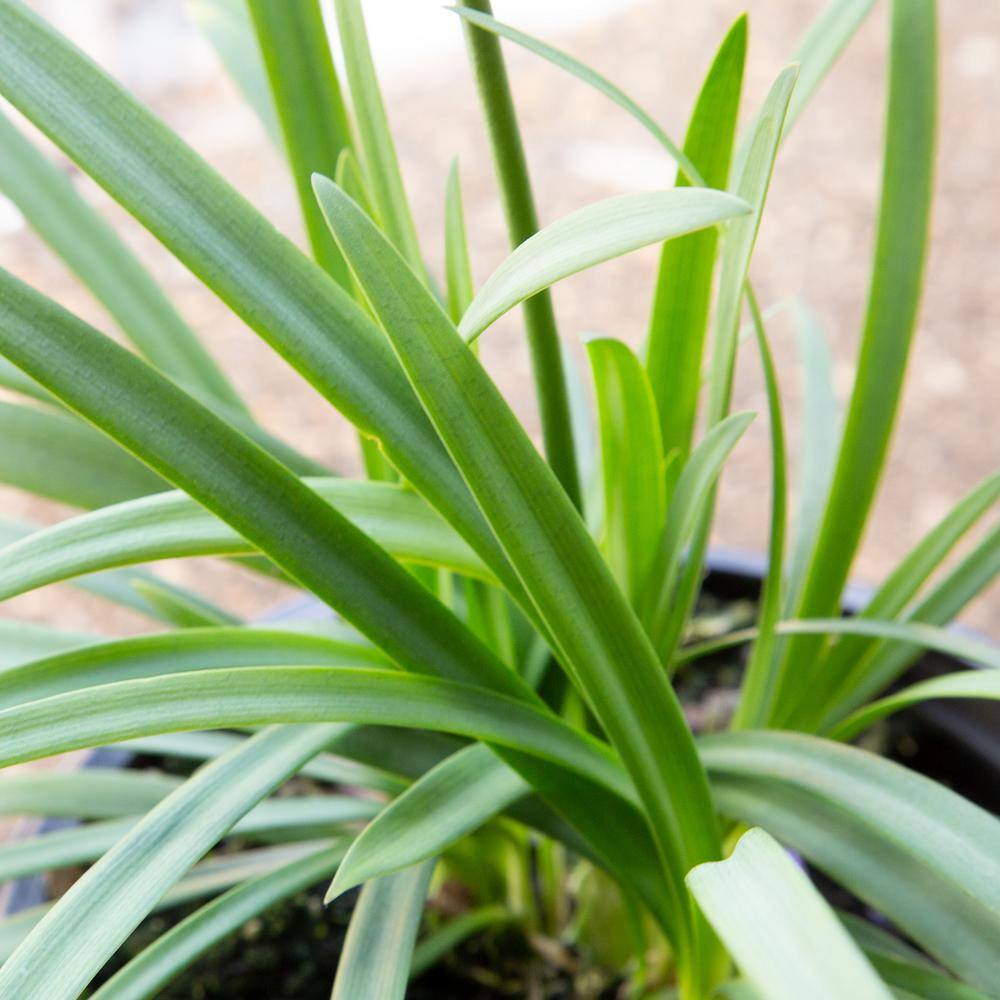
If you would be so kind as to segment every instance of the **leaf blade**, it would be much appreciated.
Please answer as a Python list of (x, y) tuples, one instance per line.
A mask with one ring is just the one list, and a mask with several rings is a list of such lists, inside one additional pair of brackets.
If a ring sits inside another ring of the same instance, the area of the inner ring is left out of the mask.
[(686, 878), (691, 891), (751, 983), (767, 1000), (799, 1000), (803, 996), (858, 997), (867, 1000), (890, 1000), (891, 994), (804, 873), (765, 831), (757, 827), (742, 836), (728, 859), (695, 867)]
[(462, 317), (458, 330), (466, 340), (473, 340), (509, 309), (562, 279), (587, 268), (642, 247), (701, 229), (747, 214), (750, 207), (730, 194), (706, 189), (676, 189), (658, 192), (616, 196), (578, 210), (544, 228), (519, 245), (486, 281)]

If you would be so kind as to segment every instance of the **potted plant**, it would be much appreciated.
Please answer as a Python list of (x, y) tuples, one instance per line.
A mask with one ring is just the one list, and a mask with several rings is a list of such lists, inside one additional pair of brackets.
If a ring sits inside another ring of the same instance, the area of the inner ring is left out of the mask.
[[(984, 997), (1000, 995), (1000, 824), (984, 807), (885, 755), (879, 720), (926, 699), (996, 699), (1000, 673), (962, 668), (897, 686), (923, 649), (996, 669), (1000, 656), (990, 644), (942, 628), (996, 574), (997, 529), (950, 569), (941, 565), (1000, 495), (998, 475), (961, 500), (850, 618), (841, 617), (846, 582), (884, 466), (919, 300), (931, 197), (935, 115), (935, 14), (933, 0), (891, 0), (884, 172), (869, 302), (854, 385), (841, 433), (829, 408), (814, 412), (794, 534), (790, 533), (781, 392), (748, 268), (780, 142), (873, 2), (833, 0), (737, 138), (747, 21), (737, 20), (714, 57), (681, 145), (618, 88), (572, 58), (493, 19), (487, 0), (458, 8), (480, 92), (513, 251), (477, 291), (471, 279), (457, 171), (449, 178), (441, 288), (416, 241), (357, 0), (334, 2), (350, 98), (341, 93), (317, 0), (217, 5), (232, 19), (219, 40), (234, 72), (279, 133), (299, 193), (313, 260), (300, 252), (158, 120), (18, 0), (0, 0), (0, 91), (358, 428), (367, 478), (338, 479), (262, 428), (147, 274), (16, 128), (3, 127), (0, 186), (103, 303), (136, 350), (124, 348), (9, 274), (0, 274), (0, 380), (22, 400), (3, 404), (23, 486), (94, 509), (37, 532), (9, 524), (0, 563), (0, 598), (70, 579), (159, 619), (165, 630), (141, 638), (99, 640), (11, 625), (0, 687), (0, 767), (122, 743), (148, 767), (6, 777), (5, 812), (71, 815), (92, 821), (0, 847), (0, 875), (20, 875), (94, 862), (62, 895), (0, 921), (0, 998), (297, 995), (386, 998), (409, 996)], [(539, 229), (501, 52), (501, 36), (528, 48), (608, 96), (652, 131), (679, 168), (675, 187), (593, 204)], [(718, 474), (753, 415), (729, 411), (744, 302), (767, 393), (772, 462), (769, 566), (749, 628), (730, 631), (737, 612), (702, 590)], [(644, 353), (603, 336), (587, 344), (595, 391), (600, 475), (590, 483), (548, 289), (559, 279), (651, 243), (663, 245)], [(201, 596), (169, 585), (141, 564), (209, 553), (292, 583), (335, 612), (331, 619), (246, 626)], [(478, 360), (475, 341), (517, 306), (530, 344), (544, 439), (540, 454)], [(810, 376), (823, 385), (822, 351), (806, 351)], [(256, 974), (259, 951), (286, 963)]]

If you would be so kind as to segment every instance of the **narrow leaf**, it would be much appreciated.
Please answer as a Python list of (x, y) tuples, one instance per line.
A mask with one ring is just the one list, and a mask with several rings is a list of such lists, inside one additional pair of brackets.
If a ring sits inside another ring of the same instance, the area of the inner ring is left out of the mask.
[(675, 487), (654, 563), (646, 581), (643, 605), (643, 617), (648, 633), (657, 649), (661, 649), (664, 637), (668, 632), (676, 608), (675, 587), (683, 556), (699, 523), (705, 516), (706, 506), (726, 460), (754, 417), (751, 412), (732, 414), (710, 430), (688, 458)]
[(687, 154), (687, 150), (681, 151), (652, 117), (619, 88), (594, 70), (568, 54), (508, 25), (498, 21), (487, 13), (468, 7), (449, 7), (468, 23), (514, 42), (583, 81), (623, 108), (649, 131), (671, 156), (690, 183), (705, 186), (697, 168)]
[[(936, 121), (936, 17), (934, 0), (895, 0), (891, 5), (890, 57), (883, 179), (870, 291), (855, 380), (830, 494), (796, 613), (799, 618), (835, 614), (877, 490), (893, 428), (920, 297), (932, 194)], [(814, 639), (788, 643), (787, 656), (795, 665), (796, 687), (810, 688), (818, 673), (821, 644)], [(786, 709), (795, 691), (780, 694)]]
[(927, 680), (904, 688), (897, 693), (869, 704), (855, 712), (833, 729), (830, 734), (832, 739), (849, 740), (881, 718), (922, 701), (939, 698), (1000, 699), (1000, 671), (984, 670), (965, 670)]
[[(155, 496), (104, 508), (36, 532), (4, 549), (0, 579), (0, 600), (51, 583), (100, 570), (156, 560), (189, 556), (254, 554), (259, 550), (225, 523), (179, 492), (166, 492)], [(459, 537), (416, 494), (396, 485), (358, 481), (324, 479), (306, 481), (316, 493), (398, 558), (443, 567), (489, 580), (483, 565)]]
[(759, 605), (758, 622), (759, 632), (752, 649), (741, 686), (741, 697), (733, 721), (733, 728), (756, 728), (769, 716), (771, 705), (778, 687), (776, 673), (781, 661), (776, 655), (776, 628), (783, 602), (784, 557), (787, 510), (787, 478), (784, 422), (780, 392), (773, 358), (756, 298), (748, 288), (747, 298), (750, 308), (761, 360), (768, 403), (772, 474), (770, 534), (767, 573), (764, 581)]
[[(719, 233), (713, 228), (666, 243), (662, 249), (647, 340), (646, 363), (658, 406), (665, 455), (675, 449), (685, 458), (691, 447), (700, 394), (702, 360), (707, 330)], [(747, 40), (747, 20), (745, 15), (737, 19), (720, 46), (697, 99), (684, 144), (685, 151), (698, 166), (706, 186), (722, 190), (727, 187), (741, 92)]]
[(675, 189), (666, 191), (618, 196), (587, 206), (551, 224), (521, 244), (487, 280), (463, 316), (458, 330), (466, 340), (474, 340), (497, 319), (520, 302), (572, 274), (645, 246), (698, 230), (747, 214), (750, 209), (742, 200), (724, 192), (701, 189)]
[(462, 199), (458, 161), (456, 157), (449, 170), (445, 202), (445, 261), (446, 289), (449, 315), (453, 322), (457, 324), (473, 299), (474, 289)]
[(49, 161), (6, 116), (0, 113), (0, 191), (13, 201), (32, 228), (49, 245), (101, 303), (135, 346), (158, 368), (207, 397), (218, 400), (246, 415), (247, 410), (232, 386), (142, 264), (94, 209), (77, 193), (68, 176)]
[(634, 605), (642, 591), (665, 522), (666, 487), (662, 461), (663, 452), (655, 400), (646, 374), (640, 362), (623, 342), (609, 338), (595, 338), (586, 343), (594, 378), (599, 419), (603, 478), (604, 520), (604, 548), (608, 562), (620, 586)]
[(528, 784), (484, 746), (474, 745), (463, 749), (436, 766), (384, 808), (354, 841), (327, 894), (327, 901), (369, 879), (387, 874), (434, 857), (530, 792)]
[(211, 43), (227, 72), (259, 119), (276, 148), (282, 149), (283, 138), (266, 71), (245, 0), (185, 0), (185, 10)]
[(269, 0), (246, 0), (271, 92), (314, 258), (340, 284), (346, 287), (349, 279), (346, 266), (317, 208), (311, 189), (312, 172), (334, 173), (342, 150), (350, 145), (350, 125), (329, 48), (319, 0), (302, 0), (290, 5)]
[(370, 50), (360, 0), (334, 0), (334, 7), (360, 142), (359, 154), (370, 189), (378, 221), (395, 246), (415, 270), (423, 274), (423, 264), (415, 228), (406, 195), (393, 141)]
[(435, 861), (431, 860), (395, 874), (367, 883), (355, 907), (341, 954), (331, 1000), (351, 1000), (362, 997), (377, 997), (381, 1000), (402, 1000), (405, 994), (414, 945)]

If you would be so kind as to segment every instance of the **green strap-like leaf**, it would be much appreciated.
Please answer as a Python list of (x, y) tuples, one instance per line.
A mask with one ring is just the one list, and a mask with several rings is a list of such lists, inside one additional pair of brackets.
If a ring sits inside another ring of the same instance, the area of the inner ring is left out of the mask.
[[(776, 631), (782, 635), (855, 635), (892, 640), (910, 647), (932, 650), (963, 660), (968, 660), (990, 668), (1000, 668), (1000, 653), (996, 645), (959, 632), (915, 621), (878, 621), (857, 617), (839, 619), (817, 619), (795, 620), (777, 623)], [(689, 661), (745, 642), (756, 637), (757, 629), (748, 629), (730, 633), (722, 637), (687, 647), (677, 655), (680, 660)]]
[[(356, 825), (378, 813), (379, 804), (372, 799), (328, 795), (289, 797), (262, 802), (232, 827), (233, 835), (254, 840), (272, 841), (287, 838), (300, 841), (303, 835), (317, 836), (335, 833), (345, 824)], [(68, 866), (93, 862), (109, 850), (135, 826), (137, 818), (86, 824), (49, 832), (0, 846), (0, 880), (23, 877)], [(182, 783), (177, 780), (172, 790)]]
[(96, 767), (90, 767), (78, 773), (47, 772), (21, 775), (0, 775), (0, 815), (32, 815), (94, 819), (130, 816), (147, 811), (180, 784), (180, 779), (154, 772), (143, 773)]
[(890, 1000), (891, 994), (805, 873), (765, 831), (756, 827), (742, 836), (728, 860), (698, 866), (686, 877), (690, 889), (748, 980), (765, 1000), (800, 1000), (804, 997), (867, 1000)]
[(369, 46), (360, 0), (334, 0), (334, 7), (360, 144), (359, 153), (372, 198), (378, 222), (411, 267), (423, 274), (423, 264), (418, 239), (410, 210), (382, 97)]
[[(197, 761), (206, 761), (222, 755), (245, 741), (246, 737), (230, 733), (211, 731), (160, 734), (121, 742), (115, 746), (142, 754), (168, 756)], [(359, 787), (394, 795), (406, 788), (408, 783), (405, 779), (389, 771), (330, 753), (318, 754), (300, 770), (300, 774), (321, 782)], [(347, 737), (346, 730), (332, 745), (337, 745)], [(383, 747), (391, 741), (382, 738)]]
[(794, 524), (794, 531), (786, 573), (784, 613), (791, 616), (797, 603), (819, 527), (833, 474), (840, 431), (838, 406), (833, 385), (833, 361), (828, 342), (818, 318), (809, 306), (799, 300), (793, 310), (797, 327), (799, 352), (803, 369), (802, 434), (799, 450), (798, 501)]
[(387, 665), (385, 658), (374, 648), (289, 631), (224, 627), (220, 628), (196, 628), (164, 634), (116, 640), (30, 661), (0, 673), (0, 707), (5, 708), (66, 692), (119, 681), (208, 669), (279, 665)]
[(831, 0), (828, 4), (812, 22), (790, 58), (800, 66), (799, 80), (788, 109), (783, 132), (785, 136), (802, 112), (844, 48), (858, 30), (875, 4), (875, 0)]
[[(902, 560), (875, 593), (859, 615), (864, 618), (887, 619), (901, 614), (933, 572), (939, 567), (957, 543), (1000, 498), (1000, 472), (988, 478), (963, 498)], [(807, 718), (814, 720), (827, 714), (829, 701), (838, 694), (850, 696), (852, 687), (868, 672), (871, 654), (876, 645), (859, 638), (844, 638), (827, 655), (817, 686), (810, 695), (816, 699), (815, 707)]]
[[(245, 880), (257, 877), (285, 864), (315, 852), (320, 845), (316, 841), (302, 844), (282, 845), (278, 847), (259, 848), (225, 855), (215, 855), (193, 867), (187, 875), (169, 889), (154, 905), (151, 912), (159, 912), (212, 896)], [(5, 961), (38, 923), (54, 908), (55, 903), (44, 903), (0, 921), (0, 962)], [(322, 845), (330, 850), (342, 850), (344, 845), (326, 841)]]
[(450, 318), (457, 324), (474, 297), (474, 288), (465, 222), (457, 157), (452, 163), (448, 175), (445, 202), (445, 266), (447, 299)]
[(242, 884), (224, 894), (182, 920), (130, 961), (92, 995), (92, 1000), (144, 1000), (154, 997), (176, 977), (218, 943), (276, 902), (309, 888), (335, 870), (344, 850), (343, 846), (325, 845), (319, 850)]
[(331, 1000), (354, 1000), (365, 996), (382, 1000), (404, 1000), (415, 941), (435, 864), (433, 860), (368, 883), (363, 890), (355, 907), (341, 954)]
[(753, 413), (745, 412), (731, 415), (710, 430), (688, 458), (675, 487), (653, 565), (646, 582), (643, 606), (643, 617), (649, 634), (657, 650), (663, 648), (664, 637), (672, 630), (676, 607), (675, 585), (684, 553), (699, 522), (704, 519), (706, 506), (726, 460), (754, 417)]
[[(709, 229), (666, 243), (662, 249), (647, 340), (646, 364), (657, 401), (665, 455), (676, 448), (683, 458), (690, 451), (700, 395), (702, 359), (707, 331), (719, 232)], [(698, 97), (685, 140), (685, 150), (698, 165), (706, 186), (723, 190), (727, 185), (740, 100), (747, 40), (747, 20), (745, 14), (737, 19), (721, 44)]]
[(893, 990), (894, 995), (905, 1000), (914, 997), (918, 1000), (989, 1000), (984, 993), (952, 978), (918, 951), (894, 935), (870, 922), (841, 911), (838, 916), (848, 931), (864, 952), (880, 976)]
[[(142, 562), (188, 556), (255, 554), (258, 550), (232, 528), (181, 493), (169, 492), (109, 507), (43, 529), (7, 547), (0, 562), (0, 599), (79, 575)], [(443, 567), (489, 580), (485, 567), (452, 529), (412, 491), (386, 483), (326, 479), (305, 481), (320, 496), (398, 558)]]
[(246, 408), (224, 375), (144, 267), (99, 214), (78, 195), (67, 175), (55, 166), (4, 115), (0, 113), (0, 191), (13, 201), (33, 229), (44, 239), (108, 311), (136, 347), (158, 368), (204, 395), (224, 403), (246, 415)]
[(942, 698), (1000, 699), (1000, 671), (986, 670), (980, 671), (966, 670), (931, 679), (909, 686), (897, 693), (869, 704), (855, 712), (833, 729), (830, 734), (832, 739), (849, 740), (881, 718), (914, 704), (927, 700)]
[(0, 435), (4, 443), (0, 453), (0, 481), (43, 497), (79, 507), (97, 507), (165, 490), (168, 486), (162, 479), (92, 429), (69, 415), (30, 406), (20, 406), (0, 400)]
[(239, 625), (241, 621), (239, 617), (207, 601), (192, 593), (179, 592), (170, 586), (155, 580), (135, 580), (133, 586), (143, 600), (156, 609), (158, 617), (175, 628), (182, 629)]
[(491, 927), (510, 923), (517, 918), (505, 905), (492, 905), (470, 910), (451, 920), (443, 926), (431, 932), (419, 942), (414, 950), (410, 971), (411, 979), (435, 965), (442, 958), (471, 936)]
[(986, 992), (995, 991), (1000, 927), (1000, 821), (945, 787), (872, 753), (799, 734), (759, 731), (706, 737), (699, 744), (721, 812), (747, 823), (761, 825), (887, 918), (950, 970)]
[(519, 303), (572, 274), (653, 243), (657, 243), (748, 214), (750, 209), (742, 200), (724, 192), (690, 188), (617, 196), (582, 208), (546, 227), (519, 245), (486, 281), (463, 316), (458, 330), (466, 340), (474, 340), (497, 319)]
[[(903, 623), (922, 627), (947, 625), (974, 598), (993, 582), (1000, 573), (1000, 523), (991, 529), (984, 538), (919, 601), (907, 611)], [(900, 676), (921, 654), (921, 643), (908, 642), (880, 643), (867, 655), (858, 660), (843, 680), (838, 698), (832, 703), (824, 724), (829, 725), (880, 692)], [(978, 654), (968, 658), (978, 662), (990, 662)]]
[(371, 878), (384, 875), (432, 858), (531, 791), (527, 783), (483, 745), (478, 744), (463, 749), (436, 766), (383, 809), (353, 843), (329, 890), (328, 900)]
[(55, 696), (0, 711), (4, 737), (0, 749), (0, 768), (60, 752), (157, 733), (186, 730), (266, 725), (272, 722), (345, 722), (433, 729), (512, 747), (590, 778), (629, 802), (636, 802), (635, 792), (608, 746), (572, 728), (544, 710), (480, 688), (397, 671), (328, 667), (258, 667), (208, 670), (119, 682)]
[(519, 587), (467, 490), (432, 429), (380, 331), (355, 303), (167, 128), (76, 49), (17, 0), (1, 0), (0, 5), (0, 92), (52, 139), (251, 327), (367, 435), (378, 439), (392, 464), (485, 556), (514, 595)]
[(98, 634), (64, 630), (14, 620), (0, 619), (0, 672), (37, 658), (103, 641), (104, 637)]
[(43, 996), (57, 1000), (73, 1000), (163, 894), (247, 811), (332, 739), (338, 727), (321, 725), (268, 728), (227, 756), (212, 762), (155, 808), (75, 884), (43, 918), (0, 969), (0, 996)]
[(682, 883), (685, 866), (716, 856), (719, 838), (689, 731), (675, 696), (640, 625), (568, 499), (498, 391), (443, 311), (361, 210), (331, 182), (317, 178), (317, 193), (335, 236), (397, 352), (418, 394), (549, 628), (569, 670), (588, 699), (637, 786), (670, 874), (677, 910), (685, 922), (691, 918)]
[[(732, 189), (753, 207), (751, 214), (731, 223), (724, 248), (715, 316), (706, 408), (706, 426), (710, 429), (726, 417), (729, 407), (738, 340), (740, 312), (752, 254), (762, 216), (787, 106), (796, 81), (797, 67), (789, 66), (782, 71), (770, 89), (757, 120), (748, 155), (734, 165)], [(684, 624), (690, 616), (701, 583), (715, 501), (715, 490), (703, 507), (702, 519), (696, 530), (674, 602), (674, 611), (657, 645), (662, 657), (669, 664), (680, 640)]]
[(707, 414), (708, 425), (712, 426), (725, 416), (729, 405), (741, 306), (751, 257), (762, 217), (787, 108), (797, 80), (798, 68), (793, 65), (785, 68), (775, 81), (762, 106), (747, 156), (736, 168), (732, 189), (752, 208), (750, 214), (734, 222), (730, 228), (723, 254), (713, 343)]
[(620, 586), (635, 605), (646, 581), (666, 517), (666, 487), (662, 459), (663, 452), (655, 400), (646, 373), (638, 359), (623, 342), (610, 338), (595, 338), (586, 343), (594, 378), (601, 442), (604, 509), (604, 549), (607, 560)]
[(266, 0), (246, 0), (282, 132), (283, 142), (297, 191), (313, 256), (338, 283), (346, 287), (349, 279), (347, 268), (316, 206), (311, 189), (312, 172), (334, 173), (341, 150), (350, 145), (350, 125), (329, 48), (319, 0), (300, 0), (292, 5)]
[(773, 356), (768, 342), (763, 319), (755, 296), (747, 286), (747, 296), (761, 359), (768, 402), (772, 473), (770, 535), (768, 553), (768, 568), (761, 592), (758, 617), (758, 636), (754, 643), (741, 685), (741, 698), (732, 722), (733, 728), (755, 728), (768, 717), (771, 703), (778, 686), (775, 672), (780, 663), (776, 656), (776, 626), (782, 610), (787, 510), (787, 462), (781, 398)]
[[(868, 305), (855, 379), (830, 494), (795, 616), (814, 617), (835, 613), (880, 480), (899, 401), (921, 290), (932, 194), (936, 121), (936, 17), (934, 0), (893, 0), (891, 7), (890, 59), (882, 191)], [(779, 722), (786, 720), (799, 690), (811, 688), (820, 672), (820, 642), (807, 639), (789, 643), (786, 655), (795, 665), (795, 684), (780, 694)]]

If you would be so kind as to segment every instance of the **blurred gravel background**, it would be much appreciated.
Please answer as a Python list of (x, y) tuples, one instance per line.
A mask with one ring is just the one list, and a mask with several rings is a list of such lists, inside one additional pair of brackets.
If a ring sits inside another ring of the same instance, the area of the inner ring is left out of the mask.
[[(890, 470), (855, 575), (875, 582), (964, 492), (1000, 465), (996, 416), (1000, 377), (1000, 136), (996, 111), (1000, 90), (1000, 6), (945, 0), (941, 5), (941, 117), (937, 207), (926, 294)], [(801, 294), (816, 308), (833, 343), (838, 391), (846, 399), (866, 292), (881, 139), (885, 4), (880, 4), (783, 148), (752, 273), (765, 305)], [(677, 140), (715, 48), (733, 18), (749, 6), (752, 33), (745, 111), (753, 112), (821, 0), (657, 0), (641, 4), (620, 0), (495, 0), (497, 16), (543, 36), (594, 65), (654, 112)], [(31, 0), (36, 6), (129, 86), (285, 232), (302, 239), (297, 207), (279, 157), (186, 18), (181, 0)], [(371, 29), (407, 185), (429, 259), (440, 264), (443, 187), (452, 156), (460, 157), (476, 277), (482, 281), (505, 255), (506, 243), (481, 122), (455, 19), (434, 0), (373, 0)], [(519, 49), (507, 51), (543, 222), (611, 194), (658, 187), (672, 167), (648, 135), (609, 102)], [(110, 200), (81, 176), (79, 185), (142, 257), (242, 390), (265, 425), (343, 472), (359, 468), (353, 437), (343, 421)], [(562, 335), (578, 354), (581, 334), (600, 331), (639, 344), (647, 318), (657, 253), (649, 250), (567, 281), (555, 291)], [(715, 542), (758, 551), (765, 544), (769, 493), (766, 418), (763, 414), (734, 455), (723, 484)], [(112, 324), (5, 203), (0, 203), (0, 263), (110, 333)], [(149, 623), (58, 586), (8, 602), (0, 614), (108, 633), (143, 631)], [(244, 615), (260, 614), (287, 594), (227, 567), (203, 560), (163, 570)], [(526, 348), (514, 314), (485, 337), (484, 360), (513, 404), (536, 431)], [(769, 327), (780, 367), (792, 443), (797, 441), (800, 388), (794, 332), (787, 316), (776, 316)], [(748, 349), (739, 367), (735, 406), (765, 412), (766, 406), (756, 359)], [(71, 512), (0, 488), (2, 514), (49, 522)], [(1000, 590), (994, 588), (967, 615), (968, 622), (999, 637)]]

